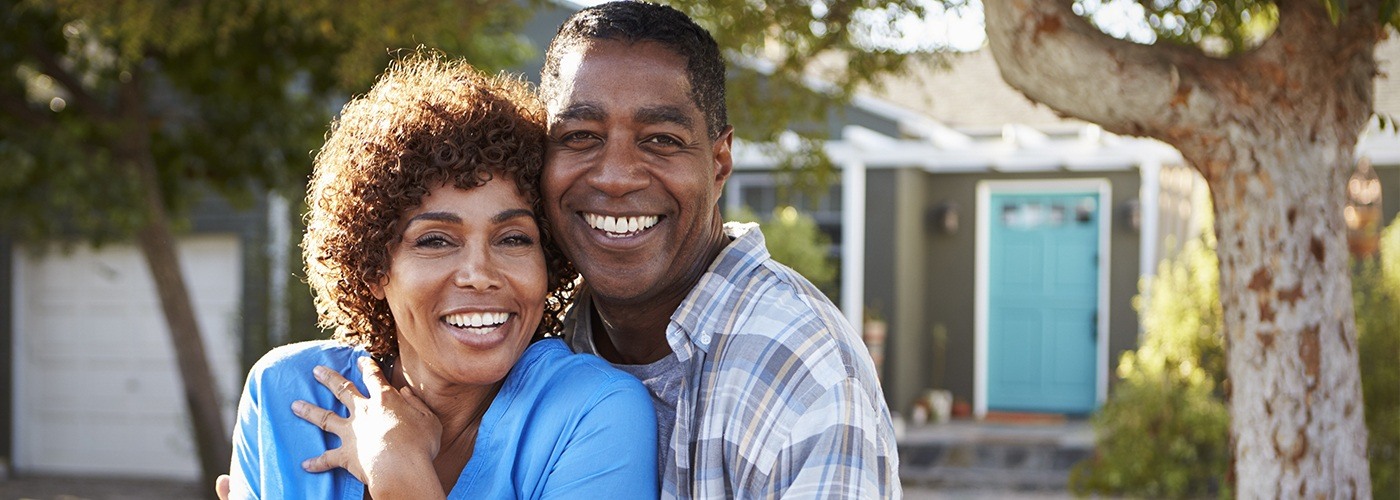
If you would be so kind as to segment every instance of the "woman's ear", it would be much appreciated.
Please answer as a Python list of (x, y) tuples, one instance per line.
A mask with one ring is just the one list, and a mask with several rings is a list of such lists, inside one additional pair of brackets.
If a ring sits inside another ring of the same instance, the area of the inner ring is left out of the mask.
[(367, 284), (371, 292), (372, 296), (379, 300), (385, 300), (384, 286), (387, 284), (387, 276), (382, 276), (376, 281), (372, 281)]

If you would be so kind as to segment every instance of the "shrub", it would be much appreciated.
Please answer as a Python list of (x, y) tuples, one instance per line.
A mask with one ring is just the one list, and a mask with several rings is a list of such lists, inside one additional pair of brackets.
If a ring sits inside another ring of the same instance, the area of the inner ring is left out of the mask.
[(1369, 433), (1369, 453), (1373, 493), (1376, 499), (1400, 499), (1400, 216), (1382, 233), (1380, 261), (1360, 262), (1354, 275), (1354, 294), (1357, 314), (1358, 346), (1366, 422)]
[[(1228, 410), (1218, 389), (1225, 375), (1218, 292), (1218, 268), (1213, 238), (1206, 235), (1190, 242), (1177, 257), (1163, 263), (1155, 279), (1134, 302), (1142, 315), (1144, 332), (1139, 349), (1121, 356), (1115, 391), (1092, 421), (1096, 434), (1096, 451), (1092, 457), (1076, 465), (1071, 474), (1071, 486), (1077, 494), (1102, 493), (1152, 497), (1228, 496)], [(1355, 263), (1353, 277), (1359, 360), (1367, 429), (1373, 493), (1376, 499), (1400, 499), (1400, 216), (1382, 234), (1380, 259)]]
[(1094, 456), (1074, 467), (1069, 483), (1079, 495), (1093, 492), (1136, 495), (1156, 498), (1198, 496), (1221, 492), (1229, 458), (1228, 435), (1229, 413), (1217, 389), (1225, 370), (1218, 283), (1218, 267), (1213, 238), (1208, 234), (1187, 243), (1179, 255), (1161, 265), (1157, 276), (1134, 301), (1142, 316), (1144, 331), (1139, 349), (1123, 354), (1118, 365), (1119, 380), (1111, 397), (1092, 420), (1097, 440)]
[(749, 209), (743, 208), (729, 214), (728, 220), (747, 222), (758, 222), (766, 240), (767, 247), (773, 259), (790, 267), (806, 278), (829, 296), (834, 296), (837, 268), (835, 263), (828, 253), (830, 239), (822, 232), (812, 217), (792, 207), (778, 207), (768, 218), (761, 220)]

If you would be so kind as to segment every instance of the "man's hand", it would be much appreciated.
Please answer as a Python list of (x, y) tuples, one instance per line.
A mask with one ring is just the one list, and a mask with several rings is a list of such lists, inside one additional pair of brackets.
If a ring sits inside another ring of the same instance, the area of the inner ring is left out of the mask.
[(305, 401), (294, 401), (292, 408), (295, 415), (341, 438), (341, 446), (304, 461), (302, 467), (309, 472), (323, 472), (343, 467), (373, 491), (377, 482), (424, 481), (439, 487), (432, 461), (440, 450), (442, 425), (425, 403), (407, 388), (396, 390), (391, 386), (377, 364), (370, 357), (361, 357), (359, 364), (369, 396), (361, 394), (354, 384), (329, 368), (320, 365), (313, 370), (316, 379), (335, 394), (336, 398), (350, 410), (350, 416), (346, 418)]

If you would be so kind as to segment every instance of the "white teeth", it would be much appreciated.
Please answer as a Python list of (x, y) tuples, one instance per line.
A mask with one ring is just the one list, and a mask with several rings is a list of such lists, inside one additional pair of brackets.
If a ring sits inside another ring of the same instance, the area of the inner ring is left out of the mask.
[(448, 315), (443, 319), (451, 325), (462, 328), (484, 328), (488, 331), (500, 326), (509, 319), (510, 314), (505, 312), (486, 312), (482, 313), (461, 313)]
[(610, 235), (616, 237), (629, 236), (640, 231), (648, 229), (657, 224), (660, 216), (637, 216), (625, 217), (606, 216), (588, 213), (583, 213), (585, 220), (592, 228), (604, 231)]

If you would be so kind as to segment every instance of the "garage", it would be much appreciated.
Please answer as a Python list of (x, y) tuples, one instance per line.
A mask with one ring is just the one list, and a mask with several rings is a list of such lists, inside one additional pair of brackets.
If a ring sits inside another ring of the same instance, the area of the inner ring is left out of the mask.
[[(56, 246), (40, 256), (19, 246), (13, 249), (13, 368), (14, 471), (23, 474), (91, 475), (191, 479), (198, 477), (198, 465), (174, 355), (157, 296), (142, 256), (135, 245), (125, 244), (92, 249), (82, 245), (65, 250)], [(224, 421), (230, 428), (242, 377), (239, 362), (243, 261), (238, 233), (188, 235), (178, 243), (181, 263), (226, 412)]]

